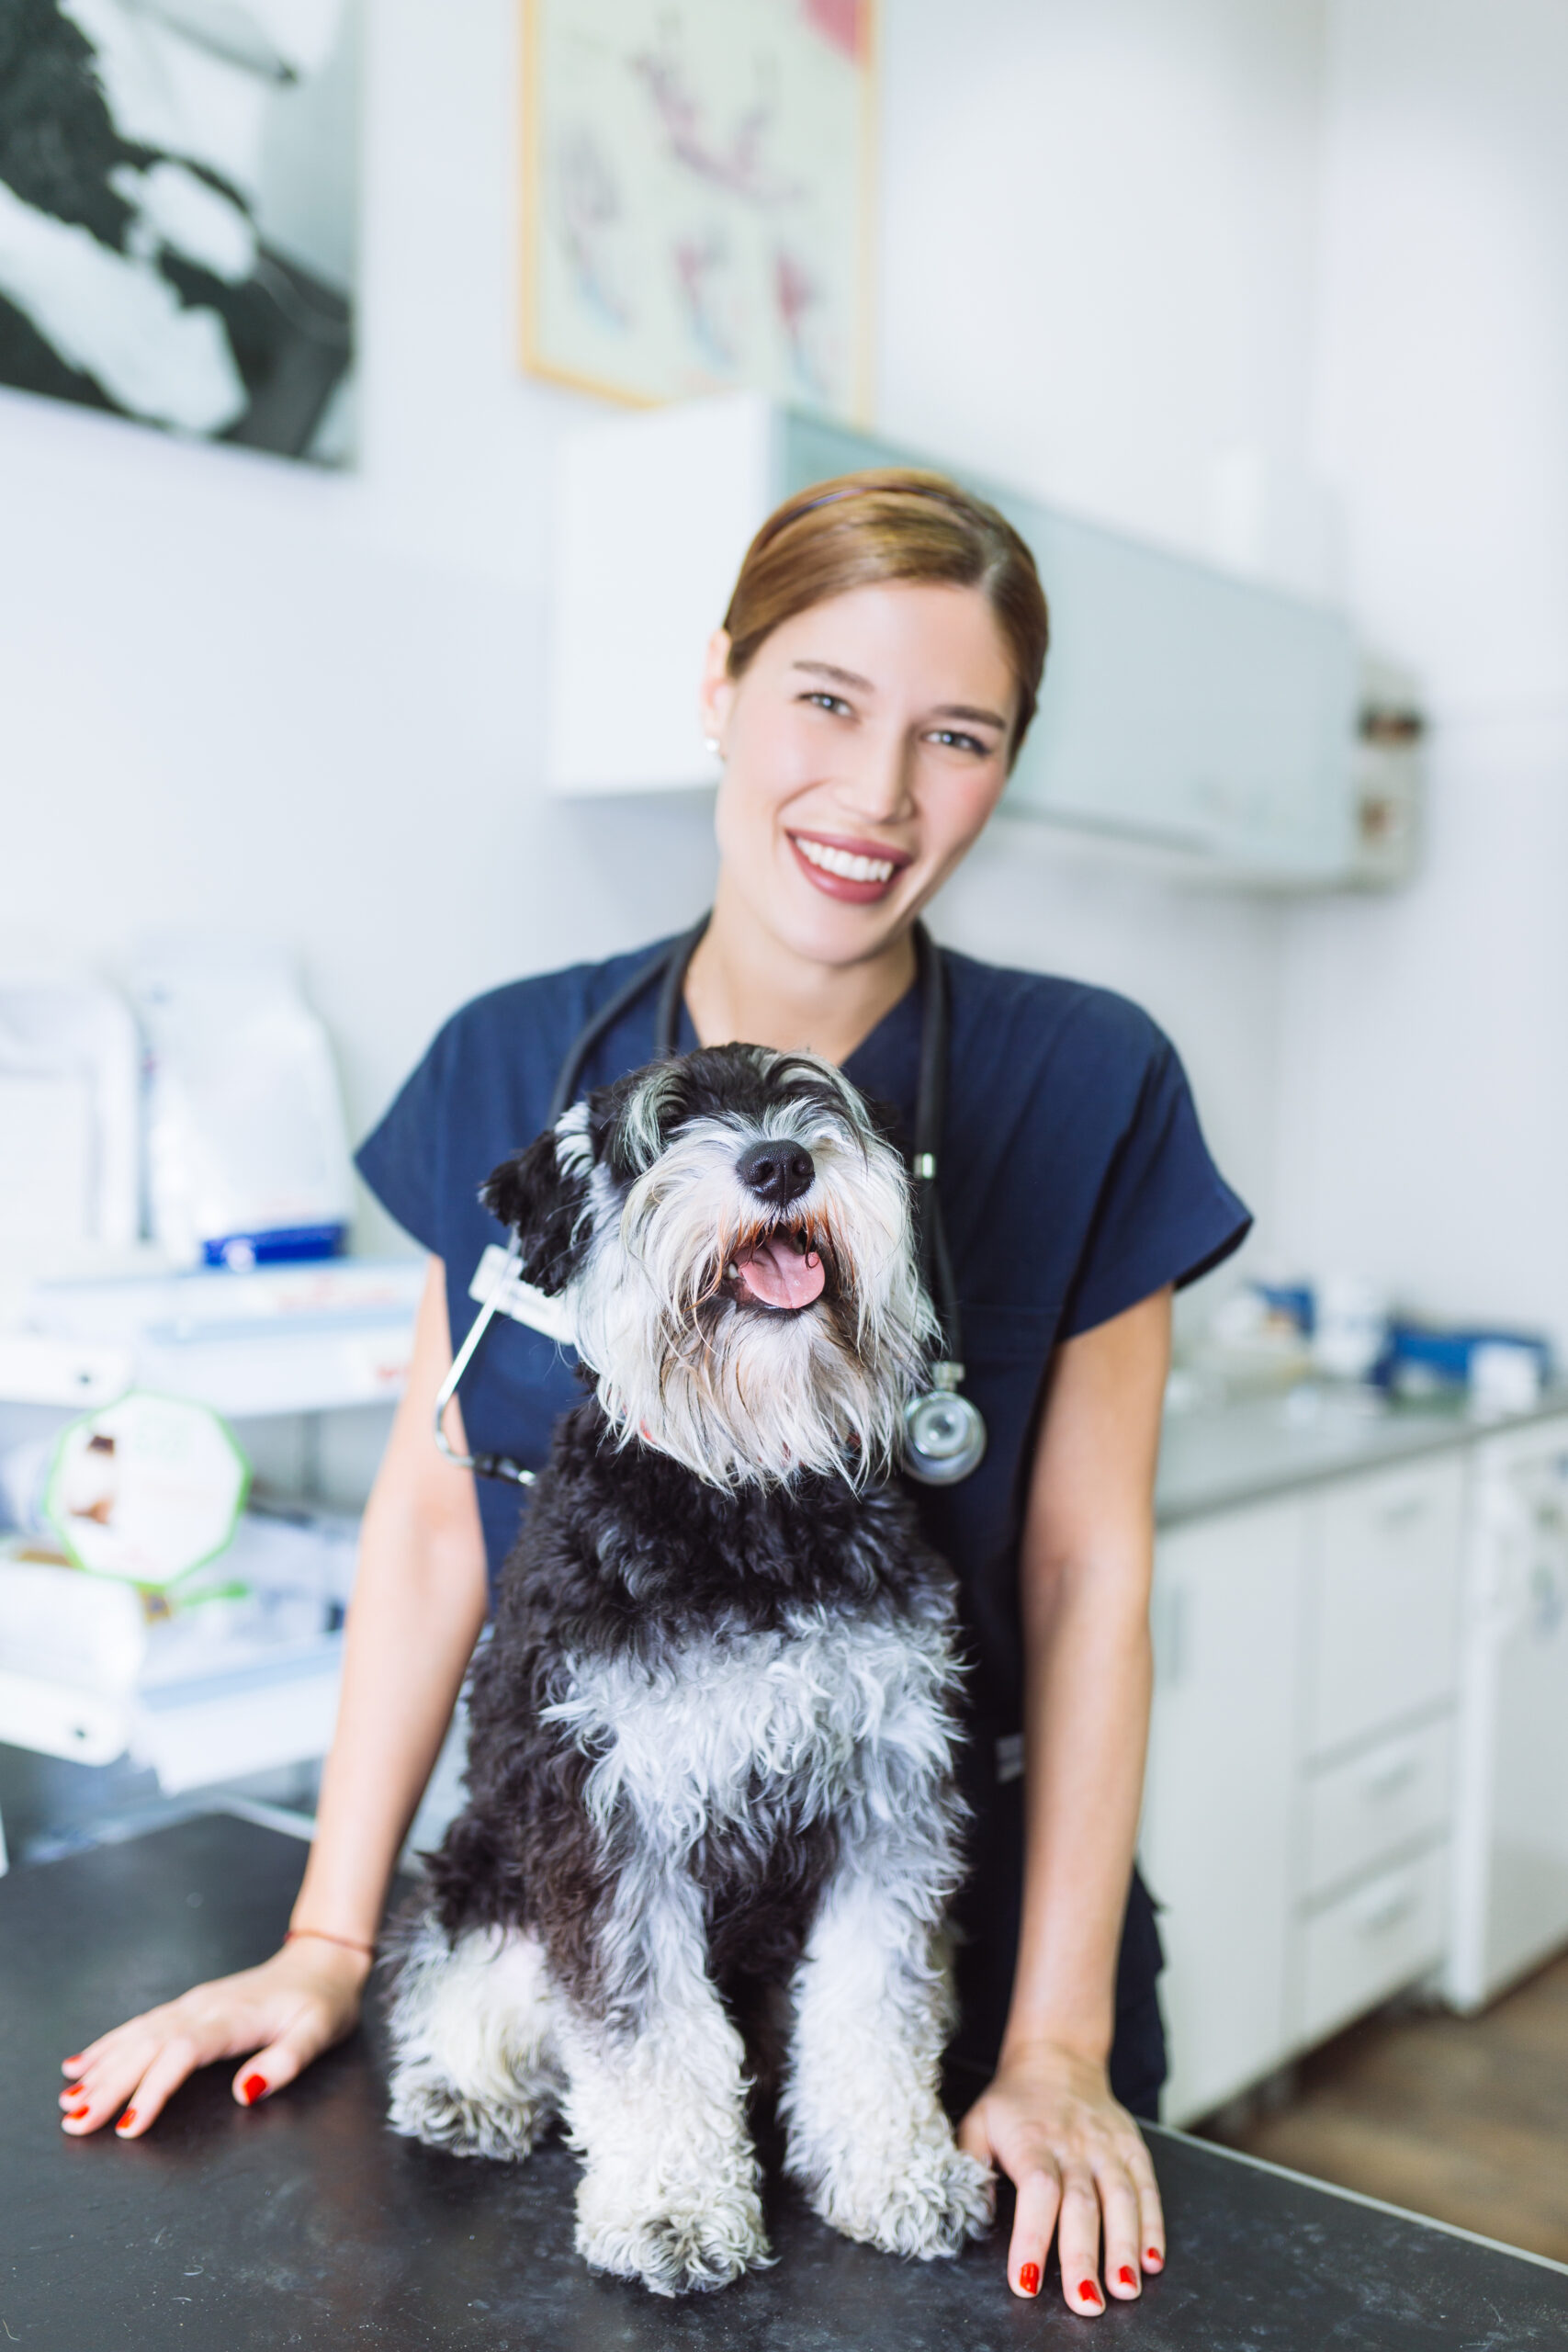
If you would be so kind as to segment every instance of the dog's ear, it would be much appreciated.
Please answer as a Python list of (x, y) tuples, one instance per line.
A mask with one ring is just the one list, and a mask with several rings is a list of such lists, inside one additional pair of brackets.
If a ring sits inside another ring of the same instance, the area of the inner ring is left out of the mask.
[(570, 1279), (581, 1257), (581, 1230), (588, 1189), (588, 1157), (575, 1135), (570, 1138), (549, 1128), (525, 1149), (496, 1168), (480, 1189), (480, 1200), (501, 1221), (517, 1233), (522, 1246), (518, 1269), (524, 1280), (548, 1295), (558, 1294)]

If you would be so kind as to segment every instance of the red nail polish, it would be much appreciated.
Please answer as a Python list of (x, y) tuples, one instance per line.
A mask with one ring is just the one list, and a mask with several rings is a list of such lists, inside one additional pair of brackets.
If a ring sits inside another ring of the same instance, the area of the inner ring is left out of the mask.
[(84, 2065), (85, 2062), (84, 2056), (80, 2053), (75, 2053), (67, 2057), (63, 2063), (63, 2068), (79, 2068)]
[(254, 2103), (266, 2092), (268, 2086), (265, 2078), (257, 2073), (245, 2077), (241, 2086), (242, 2095), (247, 2105)]
[(136, 2120), (135, 2109), (128, 2109), (124, 2112), (115, 2127), (118, 2132), (123, 2131), (133, 2125)]
[(1131, 2266), (1123, 2265), (1118, 2269), (1118, 2282), (1128, 2287), (1135, 2287), (1138, 2282), (1136, 2275)]
[(1019, 2274), (1019, 2284), (1021, 2291), (1029, 2296), (1038, 2295), (1041, 2283), (1041, 2271), (1038, 2263), (1027, 2262), (1021, 2267)]
[(1158, 2248), (1151, 2246), (1146, 2249), (1145, 2258), (1145, 2264), (1157, 2269), (1163, 2267), (1163, 2256)]
[(1102, 2300), (1099, 2287), (1094, 2280), (1087, 2278), (1080, 2282), (1078, 2290), (1080, 2300), (1092, 2302), (1098, 2307)]

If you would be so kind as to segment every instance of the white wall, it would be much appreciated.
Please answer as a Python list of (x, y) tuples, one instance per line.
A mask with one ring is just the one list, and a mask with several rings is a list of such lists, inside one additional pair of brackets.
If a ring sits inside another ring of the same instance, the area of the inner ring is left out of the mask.
[(1430, 855), (1423, 880), (1397, 901), (1305, 906), (1292, 917), (1288, 943), (1280, 1196), (1281, 1240), (1305, 1262), (1360, 1268), (1435, 1311), (1544, 1323), (1568, 1343), (1568, 1242), (1563, 1206), (1568, 1149), (1568, 8), (1543, 0), (1337, 0), (1332, 17), (1317, 448), (1345, 494), (1352, 598), (1368, 629), (1423, 671), (1435, 711)]
[[(704, 903), (713, 860), (701, 801), (557, 806), (538, 790), (548, 482), (555, 435), (581, 404), (521, 377), (516, 362), (518, 85), (514, 0), (372, 0), (366, 61), (363, 465), (342, 481), (245, 454), (179, 446), (103, 418), (0, 393), (0, 671), (7, 952), (32, 941), (114, 968), (139, 931), (165, 922), (245, 925), (292, 939), (340, 1049), (353, 1122), (367, 1124), (446, 1011), (479, 987), (672, 928)], [(881, 424), (1146, 534), (1201, 549), (1213, 538), (1216, 484), (1238, 449), (1298, 472), (1306, 461), (1305, 362), (1312, 321), (1321, 0), (971, 0), (960, 39), (942, 0), (892, 0), (886, 8)], [(987, 842), (939, 910), (945, 934), (985, 954), (1087, 974), (1143, 997), (1188, 1054), (1219, 1154), (1267, 1215), (1271, 1198), (1281, 916), (1259, 903), (1189, 897), (1013, 826)]]

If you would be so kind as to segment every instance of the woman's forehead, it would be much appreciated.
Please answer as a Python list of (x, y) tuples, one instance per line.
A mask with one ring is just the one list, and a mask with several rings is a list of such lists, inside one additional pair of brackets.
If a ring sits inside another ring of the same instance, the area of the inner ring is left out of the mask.
[(1016, 681), (1005, 638), (983, 586), (922, 582), (873, 582), (815, 604), (779, 625), (763, 643), (753, 665), (774, 673), (838, 672), (840, 681), (852, 691), (877, 695), (907, 695), (912, 688), (930, 700), (986, 698), (1007, 711), (1016, 693)]

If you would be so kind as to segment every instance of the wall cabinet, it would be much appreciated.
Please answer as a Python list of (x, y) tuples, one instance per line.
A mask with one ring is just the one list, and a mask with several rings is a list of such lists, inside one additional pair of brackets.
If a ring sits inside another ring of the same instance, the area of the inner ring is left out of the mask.
[[(1008, 789), (1010, 808), (1104, 837), (1157, 846), (1213, 875), (1304, 884), (1345, 875), (1353, 853), (1354, 660), (1345, 616), (1104, 529), (927, 454), (995, 502), (1030, 541), (1053, 605), (1053, 643), (1039, 716)], [(704, 645), (720, 619), (745, 546), (769, 510), (792, 489), (867, 465), (910, 462), (910, 454), (848, 427), (741, 394), (592, 424), (566, 439), (558, 483), (552, 605), (549, 779), (561, 793), (613, 793), (697, 786), (716, 773), (701, 743), (694, 699)]]
[(1156, 1680), (1140, 1855), (1160, 1914), (1168, 1966), (1162, 1988), (1172, 2058), (1165, 2116), (1178, 2125), (1201, 2116), (1437, 1964), (1443, 1954), (1465, 1470), (1457, 1454), (1346, 1479), (1266, 1504), (1193, 1520), (1161, 1534), (1152, 1610)]

